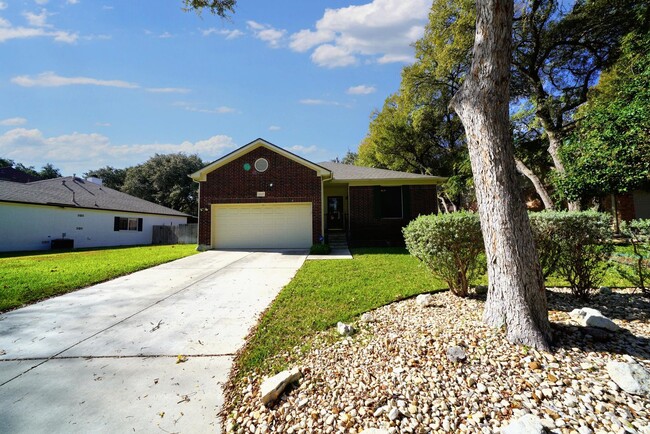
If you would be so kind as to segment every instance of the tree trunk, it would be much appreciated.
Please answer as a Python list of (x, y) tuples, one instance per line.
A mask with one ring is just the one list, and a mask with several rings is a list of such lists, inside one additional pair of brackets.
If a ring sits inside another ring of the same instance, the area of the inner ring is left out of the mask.
[[(561, 144), (561, 139), (557, 132), (553, 130), (553, 125), (549, 122), (541, 121), (546, 131), (549, 141), (548, 151), (552, 158), (555, 170), (563, 177), (566, 173), (565, 168), (560, 156), (559, 151)], [(580, 211), (581, 206), (579, 201), (567, 201), (568, 211)]]
[(516, 167), (519, 172), (530, 180), (534, 187), (537, 193), (540, 197), (544, 204), (546, 210), (554, 210), (554, 205), (553, 201), (545, 188), (538, 177), (522, 162), (518, 159), (515, 158)]
[(488, 264), (489, 289), (484, 314), (484, 322), (499, 328), (505, 324), (509, 341), (547, 350), (551, 334), (543, 279), (524, 203), (520, 197), (517, 184), (512, 137), (509, 122), (509, 91), (513, 0), (477, 0), (476, 34), (471, 68), (466, 80), (450, 104), (459, 115), (465, 128)]

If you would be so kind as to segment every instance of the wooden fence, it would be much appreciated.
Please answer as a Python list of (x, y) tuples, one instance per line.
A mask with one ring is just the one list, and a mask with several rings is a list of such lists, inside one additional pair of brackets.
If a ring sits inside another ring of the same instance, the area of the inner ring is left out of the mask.
[(197, 244), (198, 223), (191, 223), (189, 224), (183, 224), (172, 226), (153, 226), (152, 244), (156, 245), (157, 244)]

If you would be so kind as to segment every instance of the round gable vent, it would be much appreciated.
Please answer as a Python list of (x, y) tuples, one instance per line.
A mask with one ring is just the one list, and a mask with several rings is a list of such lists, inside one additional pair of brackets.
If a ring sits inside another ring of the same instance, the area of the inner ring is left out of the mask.
[(257, 172), (264, 172), (268, 169), (269, 165), (268, 161), (264, 158), (260, 158), (255, 161), (254, 166)]

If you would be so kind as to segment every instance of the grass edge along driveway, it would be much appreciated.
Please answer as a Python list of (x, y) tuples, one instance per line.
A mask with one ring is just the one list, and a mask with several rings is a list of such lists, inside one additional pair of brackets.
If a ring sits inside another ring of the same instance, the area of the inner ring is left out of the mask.
[(116, 278), (131, 273), (198, 253), (195, 245), (189, 245), (135, 246), (77, 250), (61, 252), (44, 251), (38, 252), (0, 253), (0, 313), (58, 295)]
[(257, 327), (252, 332), (245, 346), (235, 359), (235, 371), (240, 377), (252, 371), (268, 370), (278, 371), (284, 367), (279, 364), (269, 365), (268, 360), (274, 356), (302, 344), (318, 331), (323, 331), (340, 321), (346, 322), (351, 321), (363, 312), (422, 293), (443, 289), (447, 286), (436, 278), (403, 248), (367, 248), (353, 250), (354, 260), (307, 260), (292, 280), (279, 294), (267, 311), (263, 313)]

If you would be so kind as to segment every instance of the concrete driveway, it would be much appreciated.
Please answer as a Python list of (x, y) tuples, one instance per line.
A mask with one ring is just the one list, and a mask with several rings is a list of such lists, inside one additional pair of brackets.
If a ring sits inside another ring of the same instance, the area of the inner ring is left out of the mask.
[[(305, 260), (307, 251), (250, 252), (246, 251), (208, 251), (23, 308), (0, 316), (0, 432), (14, 433), (123, 432), (172, 432), (191, 433), (214, 432), (220, 428), (217, 416), (223, 402), (221, 387), (227, 379), (234, 353), (241, 347), (249, 329), (283, 286), (288, 283)], [(177, 355), (187, 355), (187, 362), (177, 363)]]

